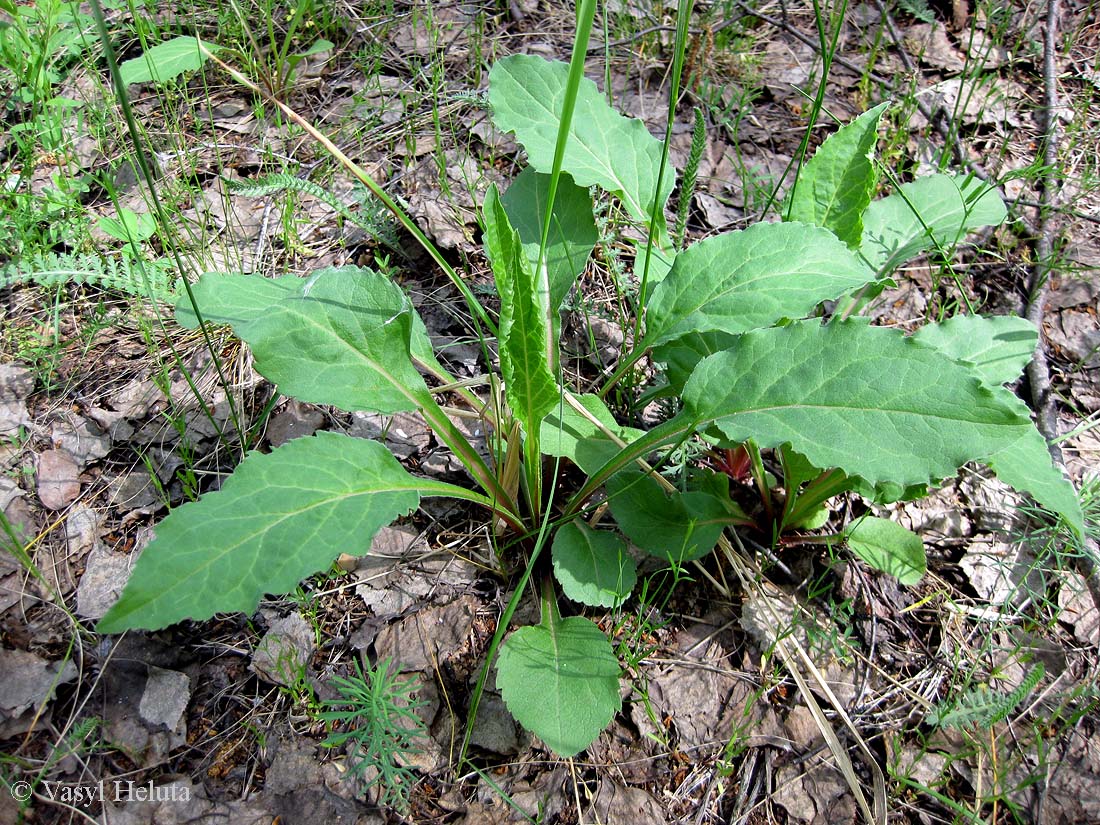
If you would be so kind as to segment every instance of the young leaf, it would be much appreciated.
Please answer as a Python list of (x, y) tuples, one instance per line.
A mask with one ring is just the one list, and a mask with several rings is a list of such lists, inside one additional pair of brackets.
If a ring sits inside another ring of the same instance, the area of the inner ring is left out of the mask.
[(484, 205), (485, 243), (493, 269), (501, 302), (499, 329), (501, 366), (508, 403), (528, 434), (538, 434), (541, 421), (560, 400), (556, 381), (550, 371), (551, 356), (548, 350), (552, 337), (548, 322), (548, 296), (545, 281), (538, 282), (524, 252), (518, 233), (512, 228), (495, 186), (490, 186)]
[(1038, 342), (1038, 331), (1029, 320), (1012, 316), (963, 316), (959, 315), (937, 324), (925, 324), (913, 336), (918, 342), (936, 349), (954, 359), (974, 365), (985, 384), (996, 387), (1018, 378), (1032, 357)]
[(902, 185), (899, 192), (871, 203), (863, 217), (863, 233), (859, 251), (875, 272), (886, 273), (923, 252), (937, 246), (949, 248), (959, 243), (969, 231), (985, 226), (1001, 224), (1007, 214), (1004, 204), (997, 192), (978, 179), (936, 174)]
[[(596, 424), (567, 405), (563, 405), (560, 410), (556, 406), (543, 421), (541, 432), (541, 448), (547, 456), (568, 458), (585, 472), (591, 474), (597, 470), (620, 450), (619, 446), (607, 437)], [(601, 399), (594, 395), (580, 395), (577, 400), (610, 431), (627, 444), (642, 435), (642, 431), (618, 424)]]
[(119, 66), (120, 77), (124, 85), (149, 82), (163, 83), (174, 79), (184, 72), (200, 69), (208, 57), (203, 49), (210, 53), (216, 53), (218, 47), (208, 43), (202, 43), (201, 48), (199, 39), (191, 36), (180, 36), (148, 49), (140, 56), (124, 62)]
[(541, 625), (519, 628), (502, 644), (497, 662), (497, 685), (509, 711), (523, 726), (538, 736), (560, 757), (572, 757), (589, 746), (620, 709), (619, 679), (620, 669), (613, 650), (606, 636), (594, 623), (582, 617), (560, 618), (555, 610), (545, 610)]
[(733, 521), (729, 511), (718, 498), (701, 491), (678, 492), (668, 496), (652, 477), (635, 470), (624, 470), (611, 478), (607, 485), (610, 508), (622, 532), (638, 547), (656, 557), (677, 565), (700, 558), (713, 550), (724, 528)]
[(253, 453), (242, 462), (221, 488), (177, 509), (157, 525), (155, 540), (144, 549), (118, 602), (99, 621), (97, 633), (117, 633), (134, 628), (159, 629), (184, 619), (205, 619), (217, 612), (253, 612), (264, 593), (288, 593), (305, 577), (325, 569), (339, 553), (365, 554), (376, 531), (419, 506), (420, 481), (407, 473), (381, 443), (322, 431), (313, 437), (292, 440), (269, 454)]
[[(567, 175), (562, 175), (557, 188), (545, 261), (549, 285), (549, 310), (556, 315), (576, 279), (584, 269), (597, 239), (591, 197), (586, 189), (576, 185)], [(511, 223), (519, 235), (532, 272), (537, 263), (550, 177), (529, 167), (518, 176), (500, 198)]]
[[(642, 121), (625, 117), (612, 109), (590, 79), (582, 78), (562, 168), (582, 187), (597, 185), (619, 197), (635, 219), (648, 226), (660, 167), (661, 143), (648, 132)], [(551, 171), (568, 74), (567, 64), (531, 55), (513, 55), (497, 61), (490, 72), (489, 98), (495, 124), (503, 131), (514, 133), (527, 152), (531, 166), (543, 174)], [(668, 168), (658, 191), (658, 226), (654, 228), (662, 246), (669, 246), (663, 208), (673, 188), (674, 174)]]
[[(415, 410), (428, 389), (409, 357), (414, 320), (422, 326), (401, 289), (376, 272), (352, 267), (320, 270), (306, 280), (290, 275), (272, 279), (240, 275), (206, 274), (192, 289), (205, 320), (232, 324), (235, 333), (252, 347), (257, 370), (280, 387), (281, 392), (311, 403), (330, 404), (349, 411), (370, 410), (386, 413)], [(197, 323), (186, 296), (177, 303), (177, 320), (187, 327)]]
[(873, 517), (866, 517), (854, 522), (847, 534), (847, 543), (852, 552), (872, 567), (893, 576), (903, 585), (913, 585), (918, 583), (927, 570), (926, 554), (920, 537), (894, 521)]
[(653, 347), (691, 333), (717, 332), (738, 333), (771, 325), (783, 318), (802, 318), (822, 301), (834, 299), (867, 283), (874, 276), (852, 252), (828, 230), (799, 223), (770, 224), (758, 223), (744, 230), (732, 232), (698, 242), (676, 256), (671, 271), (655, 289), (646, 317), (646, 345)]
[(627, 599), (636, 582), (636, 567), (633, 559), (627, 554), (625, 544), (619, 536), (610, 532), (593, 530), (581, 522), (570, 522), (560, 527), (555, 536), (552, 548), (553, 565), (556, 578), (569, 598), (592, 607), (616, 608)]
[(864, 113), (829, 137), (801, 169), (788, 202), (787, 220), (804, 222), (829, 229), (852, 249), (859, 249), (863, 229), (862, 216), (875, 192), (876, 176), (872, 161), (878, 138), (877, 128), (888, 103), (883, 103)]
[[(1006, 482), (1005, 469), (1018, 470), (1017, 451), (1036, 452), (1031, 444), (1038, 436), (1021, 403), (1006, 390), (985, 387), (971, 368), (905, 337), (901, 332), (854, 322), (822, 324), (812, 321), (740, 335), (734, 348), (702, 360), (684, 388), (684, 414), (699, 425), (712, 421), (732, 443), (752, 438), (763, 448), (787, 442), (817, 467), (836, 467), (871, 484), (888, 481), (901, 485), (921, 484), (952, 476), (968, 460), (989, 460)], [(1045, 455), (1024, 488), (1040, 502), (1080, 524), (1080, 511), (1067, 505), (1074, 492)]]

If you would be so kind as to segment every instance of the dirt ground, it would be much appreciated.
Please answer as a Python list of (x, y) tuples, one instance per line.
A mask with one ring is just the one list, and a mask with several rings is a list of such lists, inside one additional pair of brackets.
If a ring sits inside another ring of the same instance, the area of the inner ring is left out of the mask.
[[(466, 506), (435, 501), (376, 536), (366, 557), (342, 557), (337, 572), (305, 581), (294, 595), (265, 599), (258, 612), (112, 638), (92, 632), (168, 510), (216, 487), (237, 459), (199, 408), (176, 354), (220, 424), (228, 420), (228, 401), (197, 333), (174, 324), (169, 307), (88, 285), (18, 283), (0, 290), (5, 329), (0, 356), (0, 508), (13, 528), (9, 553), (0, 554), (0, 766), (0, 822), (207, 823), (848, 823), (865, 819), (833, 750), (847, 752), (868, 801), (881, 781), (890, 823), (1100, 823), (1100, 694), (1096, 691), (1100, 617), (1080, 574), (1007, 487), (971, 468), (926, 500), (881, 508), (924, 538), (930, 574), (911, 588), (814, 543), (782, 545), (759, 592), (719, 591), (720, 563), (712, 558), (659, 609), (633, 604), (594, 618), (628, 651), (623, 710), (589, 750), (562, 761), (514, 722), (490, 688), (473, 723), (471, 764), (457, 764), (469, 699), (513, 581), (494, 564), (483, 521)], [(926, 23), (913, 14), (923, 3), (848, 6), (813, 143), (880, 100), (891, 100), (879, 154), (900, 181), (931, 171), (944, 150), (951, 163), (1001, 182), (1011, 219), (958, 253), (953, 281), (927, 258), (905, 269), (871, 312), (875, 322), (913, 327), (953, 312), (961, 289), (985, 314), (1026, 314), (1041, 199), (1043, 5), (933, 4)], [(394, 5), (385, 16), (342, 7), (344, 42), (301, 63), (285, 98), (400, 199), (477, 292), (491, 285), (476, 214), (489, 183), (507, 184), (519, 169), (516, 143), (493, 129), (480, 99), (492, 59), (519, 51), (568, 60), (573, 14), (534, 0), (502, 4)], [(456, 376), (481, 374), (458, 293), (405, 233), (368, 233), (310, 193), (238, 194), (230, 184), (282, 169), (319, 181), (350, 208), (356, 189), (313, 142), (210, 65), (170, 101), (148, 89), (133, 100), (158, 156), (160, 185), (181, 220), (176, 244), (196, 269), (298, 274), (345, 263), (388, 267), (409, 294)], [(695, 239), (757, 221), (797, 152), (822, 66), (812, 6), (732, 2), (698, 5), (670, 157), (681, 168), (688, 157), (693, 105), (706, 115), (706, 143), (687, 229)], [(1100, 412), (1100, 130), (1100, 25), (1095, 4), (1062, 0), (1057, 71), (1060, 135), (1053, 242), (1058, 254), (1042, 330), (1063, 434)], [(426, 735), (403, 762), (413, 775), (407, 806), (385, 804), (372, 774), (354, 774), (344, 749), (323, 747), (327, 725), (317, 714), (357, 662), (390, 659), (415, 687)], [(231, 394), (267, 449), (326, 428), (384, 441), (412, 472), (458, 478), (462, 467), (413, 416), (347, 413), (285, 399), (254, 370), (246, 347), (216, 332)], [(608, 4), (609, 42), (597, 31), (588, 72), (622, 111), (664, 131), (675, 7), (621, 0)], [(599, 253), (579, 284), (563, 334), (568, 370), (582, 385), (595, 379), (623, 346), (608, 253)], [(147, 209), (145, 191), (119, 162), (126, 145), (74, 131), (72, 169), (112, 170), (119, 200), (88, 195), (88, 219)], [(930, 718), (959, 697), (1012, 697), (1007, 713), (988, 724), (934, 725)], [(814, 689), (809, 698), (776, 655), (771, 609), (785, 611), (809, 661), (799, 667)], [(1068, 471), (1078, 486), (1096, 474), (1100, 437), (1085, 428), (1061, 444)], [(84, 68), (63, 81), (67, 97), (109, 101), (104, 77)], [(119, 246), (97, 227), (95, 243)]]

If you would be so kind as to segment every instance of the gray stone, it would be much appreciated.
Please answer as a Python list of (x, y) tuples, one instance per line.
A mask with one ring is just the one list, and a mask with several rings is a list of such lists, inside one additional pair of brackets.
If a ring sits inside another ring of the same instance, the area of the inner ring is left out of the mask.
[(69, 454), (81, 469), (109, 454), (111, 447), (111, 439), (105, 435), (96, 422), (81, 418), (74, 421), (55, 422), (52, 427), (52, 439), (55, 446)]
[(38, 455), (38, 496), (44, 506), (54, 511), (64, 509), (80, 495), (79, 467), (68, 453), (58, 450), (47, 450)]
[(146, 723), (153, 726), (163, 726), (174, 733), (184, 733), (186, 728), (184, 713), (190, 700), (191, 688), (190, 678), (185, 673), (154, 667), (150, 667), (145, 689), (139, 704), (139, 714)]
[(270, 623), (268, 633), (262, 638), (253, 655), (250, 667), (259, 676), (270, 683), (289, 686), (304, 676), (313, 652), (315, 639), (313, 630), (300, 614), (294, 613)]
[[(85, 570), (77, 587), (77, 601), (76, 612), (81, 617), (96, 620), (102, 617), (118, 598), (140, 553), (136, 551), (128, 554), (118, 553), (96, 541), (85, 563)], [(142, 547), (149, 542), (147, 537), (144, 541), (139, 543)]]

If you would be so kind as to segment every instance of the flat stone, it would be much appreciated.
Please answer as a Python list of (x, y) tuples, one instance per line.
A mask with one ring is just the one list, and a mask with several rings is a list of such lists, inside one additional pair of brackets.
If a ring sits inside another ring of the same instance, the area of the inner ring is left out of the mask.
[(28, 368), (15, 364), (0, 364), (0, 436), (10, 437), (16, 435), (21, 426), (28, 426), (32, 423), (24, 400), (33, 390), (35, 381), (33, 372)]
[(478, 605), (477, 599), (471, 596), (463, 596), (446, 605), (422, 610), (382, 629), (375, 640), (375, 646), (380, 659), (391, 658), (398, 662), (402, 671), (432, 671), (444, 661), (453, 657), (459, 651), (471, 629)]
[(56, 686), (71, 681), (78, 672), (72, 660), (49, 662), (33, 653), (19, 649), (9, 650), (0, 648), (0, 683), (4, 687), (0, 692), (0, 713), (11, 718), (52, 698)]
[(191, 694), (191, 681), (186, 673), (154, 667), (150, 667), (149, 674), (139, 706), (139, 714), (146, 723), (152, 726), (163, 726), (174, 733), (184, 733), (186, 725), (184, 716)]
[(111, 447), (111, 439), (100, 428), (96, 422), (81, 418), (74, 421), (55, 422), (52, 427), (52, 439), (55, 446), (69, 454), (81, 469), (109, 454)]
[(126, 554), (116, 552), (96, 541), (85, 563), (85, 571), (78, 583), (76, 613), (83, 618), (99, 620), (118, 599), (129, 577), (132, 567), (138, 556), (136, 553)]
[(268, 632), (261, 640), (253, 654), (250, 668), (264, 680), (274, 684), (290, 686), (304, 675), (313, 652), (315, 639), (313, 630), (300, 614), (294, 613), (284, 618), (275, 620), (270, 623)]
[(588, 813), (588, 821), (612, 823), (630, 823), (630, 825), (664, 825), (667, 821), (664, 808), (652, 795), (640, 788), (622, 786), (605, 779), (600, 784)]
[(73, 502), (80, 494), (79, 467), (69, 454), (60, 450), (47, 450), (38, 455), (38, 496), (44, 506), (54, 511), (63, 509)]
[(295, 438), (311, 436), (325, 423), (325, 416), (318, 408), (293, 400), (287, 403), (286, 407), (273, 417), (267, 429), (267, 439), (273, 447), (279, 446)]

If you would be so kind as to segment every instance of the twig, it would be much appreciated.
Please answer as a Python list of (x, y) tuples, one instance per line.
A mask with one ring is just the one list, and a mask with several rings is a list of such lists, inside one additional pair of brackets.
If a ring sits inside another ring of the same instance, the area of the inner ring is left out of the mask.
[[(1047, 296), (1046, 287), (1053, 269), (1053, 208), (1057, 183), (1055, 174), (1058, 148), (1057, 94), (1055, 60), (1055, 37), (1058, 13), (1058, 0), (1047, 0), (1043, 70), (1044, 98), (1042, 116), (1044, 130), (1043, 145), (1043, 172), (1040, 181), (1039, 221), (1035, 260), (1028, 285), (1028, 302), (1025, 315), (1041, 331)], [(1058, 436), (1056, 411), (1050, 385), (1049, 368), (1041, 335), (1040, 342), (1027, 369), (1032, 405), (1036, 413), (1038, 428), (1049, 443)], [(1051, 443), (1051, 453), (1057, 463), (1064, 464), (1060, 446)]]
[[(1047, 0), (1044, 39), (1043, 75), (1044, 93), (1042, 115), (1044, 131), (1043, 172), (1040, 181), (1039, 224), (1036, 245), (1036, 258), (1028, 285), (1028, 300), (1025, 317), (1040, 330), (1039, 342), (1026, 371), (1037, 427), (1047, 441), (1055, 464), (1065, 469), (1064, 457), (1058, 443), (1057, 414), (1042, 330), (1048, 292), (1047, 286), (1053, 271), (1054, 204), (1057, 184), (1058, 120), (1058, 98), (1056, 60), (1056, 37), (1059, 15), (1058, 0)], [(1095, 541), (1087, 536), (1082, 536), (1081, 553), (1076, 559), (1078, 570), (1084, 577), (1094, 603), (1100, 609), (1100, 549)]]

